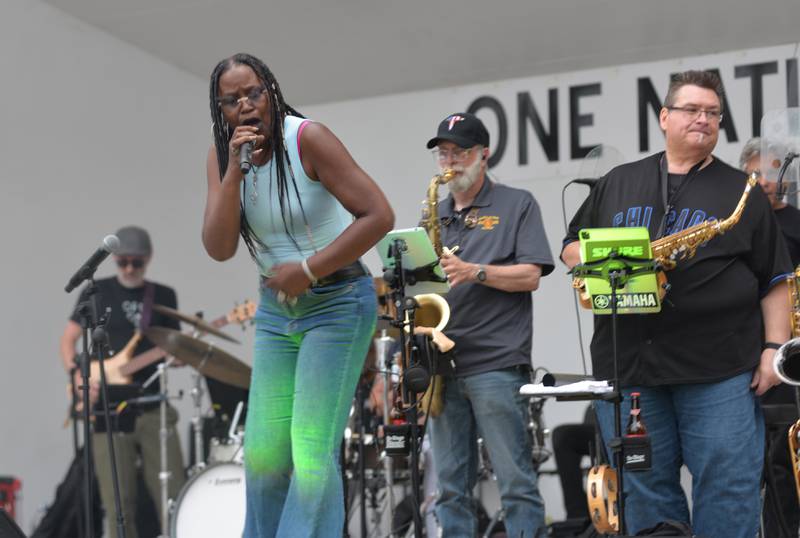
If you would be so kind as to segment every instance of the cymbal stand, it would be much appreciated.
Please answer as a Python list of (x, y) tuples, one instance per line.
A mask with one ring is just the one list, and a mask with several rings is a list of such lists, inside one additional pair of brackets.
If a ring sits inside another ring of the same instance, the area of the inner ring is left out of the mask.
[(203, 446), (201, 404), (204, 391), (202, 387), (202, 377), (200, 372), (192, 373), (193, 377), (194, 385), (190, 393), (192, 398), (193, 406), (193, 413), (191, 421), (193, 432), (193, 437), (195, 460), (194, 464), (191, 469), (191, 473), (194, 474), (202, 470), (205, 466), (205, 458)]
[(171, 503), (168, 486), (171, 475), (168, 463), (168, 437), (169, 433), (167, 423), (168, 399), (168, 383), (167, 368), (174, 361), (174, 357), (169, 357), (167, 361), (158, 364), (156, 372), (142, 385), (143, 389), (150, 385), (155, 379), (159, 378), (160, 414), (159, 445), (160, 451), (160, 466), (159, 479), (161, 494), (161, 533), (159, 538), (169, 538), (169, 519)]
[[(392, 381), (392, 369), (393, 359), (390, 353), (391, 347), (395, 339), (389, 336), (386, 329), (382, 329), (380, 338), (375, 339), (376, 355), (376, 360), (379, 373), (383, 376), (383, 402), (382, 409), (384, 425), (390, 423), (390, 384)], [(390, 522), (393, 517), (395, 504), (394, 500), (393, 459), (385, 453), (382, 455), (386, 484), (390, 515)]]
[[(201, 412), (201, 404), (204, 392), (202, 385), (203, 377), (201, 373), (211, 353), (210, 345), (205, 356), (198, 367), (194, 370), (193, 377), (194, 385), (191, 391), (191, 395), (193, 403), (193, 414), (191, 420), (193, 434), (193, 438), (195, 461), (190, 471), (193, 476), (205, 467), (205, 457), (203, 443), (203, 428)], [(199, 339), (203, 333), (196, 328), (192, 332), (192, 336)], [(198, 318), (203, 316), (198, 312)]]

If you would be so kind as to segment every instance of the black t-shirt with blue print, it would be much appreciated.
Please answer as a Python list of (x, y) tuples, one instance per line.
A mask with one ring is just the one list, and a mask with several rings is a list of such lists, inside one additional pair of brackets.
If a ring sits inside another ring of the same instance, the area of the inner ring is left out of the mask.
[[(772, 286), (792, 270), (786, 246), (767, 198), (757, 185), (752, 190), (741, 218), (733, 228), (699, 248), (695, 257), (678, 263), (678, 267), (666, 274), (671, 286), (659, 314), (623, 315), (618, 318), (619, 371), (623, 385), (653, 385), (719, 381), (750, 370), (759, 362), (762, 346), (762, 322), (760, 300)], [(654, 239), (664, 214), (660, 162), (662, 154), (656, 154), (639, 161), (616, 167), (596, 185), (571, 222), (564, 243), (575, 241), (582, 228), (645, 226)], [(670, 235), (712, 218), (725, 219), (731, 215), (743, 193), (746, 182), (746, 175), (715, 158), (709, 165), (684, 178), (676, 199), (671, 200), (674, 209), (666, 216), (664, 235)], [(591, 346), (594, 374), (599, 379), (613, 379), (610, 316), (595, 316), (595, 331)]]

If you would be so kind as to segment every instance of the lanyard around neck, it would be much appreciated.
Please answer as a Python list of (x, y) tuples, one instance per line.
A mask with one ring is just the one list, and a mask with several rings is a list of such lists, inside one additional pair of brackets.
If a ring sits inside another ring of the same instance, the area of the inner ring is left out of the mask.
[(659, 239), (665, 231), (667, 217), (681, 193), (689, 183), (696, 175), (705, 161), (706, 157), (696, 164), (689, 170), (684, 179), (673, 194), (670, 197), (668, 182), (668, 165), (665, 151), (660, 160), (660, 183), (662, 199), (662, 203), (664, 211), (655, 239)]

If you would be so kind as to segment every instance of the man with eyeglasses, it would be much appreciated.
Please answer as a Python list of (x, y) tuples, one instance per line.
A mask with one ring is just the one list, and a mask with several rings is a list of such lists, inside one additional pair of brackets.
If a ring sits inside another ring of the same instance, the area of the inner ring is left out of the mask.
[[(764, 515), (765, 536), (778, 536), (782, 534), (781, 524), (785, 523), (793, 536), (797, 535), (800, 524), (800, 509), (796, 493), (787, 435), (788, 427), (776, 429), (772, 436), (770, 450), (766, 456), (772, 470), (776, 491), (767, 489), (764, 504), (765, 508)], [(739, 162), (740, 168), (749, 174), (755, 172), (759, 178), (759, 184), (769, 200), (788, 248), (793, 267), (800, 265), (800, 210), (784, 201), (782, 192), (778, 192), (778, 182), (767, 180), (761, 172), (761, 137), (754, 137), (746, 142), (741, 152)], [(789, 419), (797, 420), (795, 388), (789, 385), (781, 384), (767, 391), (761, 398), (761, 404), (768, 406), (780, 406), (784, 409), (795, 409), (791, 417), (781, 416), (780, 421)], [(778, 519), (782, 517), (783, 523)]]
[[(149, 326), (161, 326), (180, 330), (179, 322), (151, 309), (153, 304), (177, 309), (176, 293), (173, 288), (145, 280), (145, 274), (152, 255), (152, 244), (147, 230), (136, 226), (126, 226), (115, 232), (120, 244), (114, 257), (117, 267), (117, 276), (95, 280), (101, 299), (100, 309), (112, 308), (106, 326), (111, 348), (115, 352), (122, 351), (136, 332)], [(147, 493), (157, 502), (161, 497), (159, 475), (161, 463), (159, 437), (160, 421), (159, 404), (155, 402), (124, 411), (136, 415), (133, 431), (115, 433), (114, 443), (127, 538), (139, 536), (136, 525), (137, 495)], [(97, 431), (93, 435), (93, 456), (100, 494), (111, 536), (116, 536), (116, 515), (109, 452), (105, 433)], [(179, 438), (175, 427), (178, 419), (176, 410), (170, 405), (168, 411), (168, 462), (170, 474), (168, 489), (170, 498), (175, 500), (185, 480), (185, 474)], [(76, 387), (81, 386), (80, 373), (76, 371), (76, 348), (82, 334), (78, 312), (73, 312), (61, 337), (60, 352), (64, 367), (72, 376)], [(133, 385), (140, 385), (158, 370), (156, 362), (133, 374)], [(135, 356), (155, 346), (143, 336), (131, 354)], [(92, 379), (90, 383), (91, 401), (94, 405), (99, 393), (99, 380)], [(137, 492), (138, 460), (148, 492)], [(144, 394), (157, 394), (159, 385), (157, 381), (144, 389)], [(83, 289), (78, 302), (86, 300), (86, 289)], [(159, 526), (150, 524), (149, 531), (158, 532)]]
[[(652, 444), (652, 470), (625, 474), (627, 532), (632, 535), (668, 519), (690, 523), (697, 536), (753, 538), (758, 530), (760, 505), (759, 491), (764, 449), (764, 424), (758, 397), (779, 382), (771, 365), (777, 347), (788, 339), (788, 294), (784, 279), (792, 267), (779, 228), (764, 192), (757, 185), (751, 192), (740, 221), (726, 233), (710, 240), (689, 260), (679, 261), (676, 268), (666, 273), (670, 286), (659, 314), (620, 316), (616, 322), (623, 416), (628, 416), (631, 392), (640, 392), (641, 409)], [(722, 86), (715, 73), (689, 70), (673, 77), (658, 119), (665, 136), (666, 151), (615, 168), (598, 182), (571, 222), (560, 258), (571, 268), (580, 261), (578, 235), (583, 228), (646, 226), (652, 239), (672, 235), (709, 219), (724, 219), (731, 215), (745, 189), (746, 175), (714, 156), (722, 115)], [(597, 379), (613, 378), (611, 316), (596, 316), (591, 348), (594, 374)], [(606, 444), (614, 435), (613, 404), (599, 401), (595, 406), (599, 425)], [(680, 469), (685, 464), (692, 476), (692, 514), (680, 482)]]
[(440, 261), (452, 289), (445, 296), (452, 312), (445, 331), (457, 347), (445, 373), (443, 413), (431, 419), (431, 442), (440, 492), (435, 511), (444, 536), (475, 536), (477, 531), (475, 508), (472, 492), (477, 480), (477, 437), (483, 438), (498, 484), (507, 536), (531, 538), (544, 534), (544, 508), (532, 462), (527, 399), (519, 394), (520, 386), (530, 382), (532, 332), (532, 294), (539, 286), (540, 278), (551, 273), (554, 267), (538, 204), (529, 191), (498, 184), (488, 178), (489, 134), (482, 122), (470, 113), (451, 114), (439, 124), (437, 135), (428, 142), (440, 170), (452, 169), (456, 176), (447, 184), (451, 194), (439, 204), (442, 246), (448, 247)]

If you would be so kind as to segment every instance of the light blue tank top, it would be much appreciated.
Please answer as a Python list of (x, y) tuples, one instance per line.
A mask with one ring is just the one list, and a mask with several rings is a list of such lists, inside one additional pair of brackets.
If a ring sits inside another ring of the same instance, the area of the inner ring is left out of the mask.
[[(327, 246), (352, 222), (353, 217), (329, 191), (318, 181), (311, 180), (304, 171), (299, 154), (298, 132), (302, 124), (308, 120), (287, 115), (284, 122), (284, 137), (297, 187), (296, 194), (292, 185), (288, 164), (285, 165), (288, 191), (284, 196), (284, 211), (286, 227), (281, 216), (281, 209), (274, 158), (261, 167), (253, 167), (244, 179), (240, 190), (247, 220), (253, 231), (266, 246), (267, 250), (257, 253), (263, 275), (269, 275), (271, 267), (276, 264), (302, 260)], [(308, 229), (304, 221), (297, 194), (301, 198)], [(291, 232), (292, 238), (286, 232), (286, 228)]]

